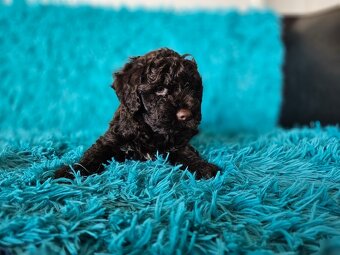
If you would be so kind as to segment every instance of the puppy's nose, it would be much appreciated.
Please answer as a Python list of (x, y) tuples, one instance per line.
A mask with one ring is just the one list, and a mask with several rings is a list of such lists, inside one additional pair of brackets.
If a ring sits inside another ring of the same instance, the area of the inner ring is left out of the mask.
[(178, 109), (177, 115), (176, 113), (177, 118), (179, 121), (183, 121), (187, 120), (191, 117), (191, 113), (190, 110), (186, 109), (180, 109), (179, 111)]

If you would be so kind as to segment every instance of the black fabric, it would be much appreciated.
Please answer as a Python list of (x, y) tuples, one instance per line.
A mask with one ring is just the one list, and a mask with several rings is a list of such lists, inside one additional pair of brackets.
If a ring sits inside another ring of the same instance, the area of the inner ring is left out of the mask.
[(322, 125), (340, 123), (340, 7), (329, 11), (316, 14), (298, 17), (287, 17), (283, 18), (284, 31), (283, 32), (283, 40), (285, 45), (286, 53), (284, 68), (284, 81), (283, 102), (280, 119), (280, 124), (285, 127), (290, 127), (294, 125), (305, 124), (315, 121), (320, 121)]

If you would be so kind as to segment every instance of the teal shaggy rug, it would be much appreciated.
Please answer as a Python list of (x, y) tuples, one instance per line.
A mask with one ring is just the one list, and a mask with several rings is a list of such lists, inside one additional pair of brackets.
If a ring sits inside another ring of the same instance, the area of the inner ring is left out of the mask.
[(18, 254), (235, 254), (320, 254), (339, 244), (340, 236), (340, 129), (333, 127), (325, 128), (316, 127), (288, 131), (278, 130), (257, 137), (248, 136), (229, 138), (201, 134), (193, 143), (206, 159), (222, 167), (222, 173), (214, 179), (196, 181), (193, 175), (168, 164), (165, 158), (160, 157), (155, 161), (144, 162), (128, 161), (124, 163), (110, 162), (104, 174), (91, 176), (86, 179), (78, 177), (74, 181), (52, 180), (47, 177), (63, 162), (75, 162), (86, 148), (82, 145), (92, 138), (82, 132), (67, 137), (50, 133), (39, 135), (20, 133), (20, 140), (17, 135), (1, 134), (0, 173), (0, 219), (0, 246)]
[[(283, 52), (280, 39), (280, 22), (274, 12), (253, 10), (245, 13), (234, 11), (182, 13), (96, 9), (87, 7), (73, 8), (62, 6), (28, 6), (16, 2), (11, 6), (0, 5), (0, 254), (155, 254), (326, 254), (339, 254), (340, 232), (340, 127), (321, 127), (301, 128), (287, 131), (276, 127), (281, 100), (281, 67)], [(128, 56), (142, 54), (165, 45), (182, 53), (192, 53), (198, 64), (204, 83), (203, 121), (200, 135), (192, 142), (204, 158), (220, 166), (223, 171), (213, 179), (196, 181), (192, 174), (168, 163), (165, 154), (154, 161), (117, 163), (113, 160), (108, 162), (105, 173), (82, 178), (76, 173), (75, 180), (54, 180), (50, 178), (59, 165), (76, 162), (89, 145), (105, 130), (118, 102), (109, 86), (112, 81), (111, 73), (123, 64)]]

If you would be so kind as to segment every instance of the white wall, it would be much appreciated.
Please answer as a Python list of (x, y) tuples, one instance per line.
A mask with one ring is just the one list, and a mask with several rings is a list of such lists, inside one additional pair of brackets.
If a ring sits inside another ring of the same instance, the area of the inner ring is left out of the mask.
[(340, 0), (264, 0), (264, 5), (270, 6), (271, 7), (276, 10), (277, 10), (281, 13), (288, 14), (295, 14), (310, 13), (318, 11), (336, 6), (340, 6)]
[(84, 4), (88, 4), (98, 6), (109, 6), (117, 8), (123, 6), (131, 8), (135, 8), (142, 7), (150, 9), (156, 9), (163, 8), (177, 10), (207, 9), (217, 9), (234, 7), (243, 10), (247, 9), (250, 7), (255, 7), (259, 8), (263, 7), (263, 0), (25, 0), (32, 3), (36, 2), (49, 3), (66, 3), (71, 5)]
[[(205, 9), (218, 9), (234, 7), (243, 10), (253, 7), (260, 8), (270, 7), (283, 14), (298, 14), (309, 13), (325, 9), (336, 6), (340, 6), (340, 0), (25, 0), (32, 3), (37, 2), (47, 4), (52, 3), (76, 5), (81, 4), (88, 4), (96, 6), (107, 6), (117, 8), (123, 6), (131, 8), (136, 8), (140, 7), (152, 9), (157, 9), (162, 8), (178, 10)], [(9, 3), (13, 0), (2, 0)]]

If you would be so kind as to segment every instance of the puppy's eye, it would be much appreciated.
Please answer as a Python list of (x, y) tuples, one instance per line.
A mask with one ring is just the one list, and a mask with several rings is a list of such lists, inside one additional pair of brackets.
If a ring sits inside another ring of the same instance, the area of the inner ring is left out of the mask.
[(167, 88), (163, 87), (158, 87), (156, 90), (156, 95), (161, 96), (165, 96), (167, 94), (168, 90)]

